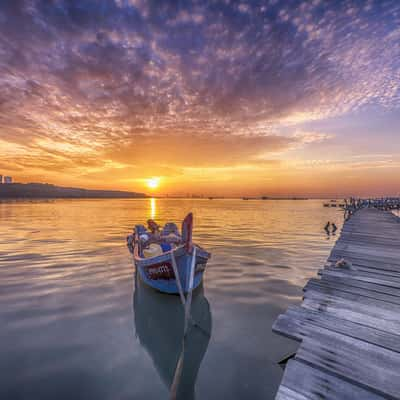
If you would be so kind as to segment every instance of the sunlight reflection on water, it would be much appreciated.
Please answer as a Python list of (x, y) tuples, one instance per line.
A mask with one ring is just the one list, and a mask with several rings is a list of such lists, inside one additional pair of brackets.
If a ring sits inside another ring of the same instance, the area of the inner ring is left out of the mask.
[[(304, 284), (323, 265), (336, 238), (327, 236), (322, 228), (329, 219), (341, 228), (343, 214), (337, 209), (324, 208), (321, 201), (267, 201), (144, 199), (140, 200), (71, 200), (0, 202), (0, 319), (1, 373), (0, 398), (40, 398), (153, 399), (168, 398), (169, 366), (178, 356), (168, 338), (180, 330), (174, 313), (177, 306), (165, 306), (178, 299), (147, 292), (139, 311), (134, 303), (135, 293), (134, 269), (125, 245), (125, 238), (135, 224), (154, 217), (158, 222), (179, 221), (191, 210), (195, 216), (194, 239), (212, 253), (197, 306), (205, 324), (212, 323), (212, 332), (210, 340), (196, 342), (198, 348), (204, 348), (201, 365), (192, 365), (186, 375), (194, 382), (193, 373), (197, 367), (196, 398), (209, 399), (273, 398), (282, 373), (277, 361), (296, 348), (296, 343), (271, 333), (272, 322), (289, 304), (299, 302)], [(161, 316), (170, 316), (163, 325)], [(138, 332), (138, 314), (142, 318)]]

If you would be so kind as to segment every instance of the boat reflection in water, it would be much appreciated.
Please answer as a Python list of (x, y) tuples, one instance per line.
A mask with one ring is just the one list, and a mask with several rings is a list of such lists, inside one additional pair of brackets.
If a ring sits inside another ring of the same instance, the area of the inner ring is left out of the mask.
[[(176, 385), (176, 399), (195, 399), (195, 384), (200, 365), (207, 349), (211, 334), (212, 321), (209, 303), (204, 295), (203, 283), (193, 292), (191, 311), (191, 320), (185, 340), (183, 342), (184, 320), (184, 310), (179, 296), (164, 294), (146, 286), (141, 280), (139, 276), (135, 271), (134, 314), (135, 318), (136, 334), (142, 345), (148, 352), (162, 380), (169, 390)], [(176, 370), (179, 360), (183, 360), (181, 376)]]

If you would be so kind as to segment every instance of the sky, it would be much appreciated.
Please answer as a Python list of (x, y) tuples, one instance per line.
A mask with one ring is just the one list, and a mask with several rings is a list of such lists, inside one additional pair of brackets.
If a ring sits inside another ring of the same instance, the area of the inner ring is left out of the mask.
[(400, 195), (400, 1), (348, 1), (298, 0), (233, 1), (54, 0), (0, 0), (0, 174), (13, 176), (18, 182), (47, 182), (60, 185), (105, 189), (109, 188), (170, 195), (201, 194), (209, 196), (304, 196), (311, 197)]

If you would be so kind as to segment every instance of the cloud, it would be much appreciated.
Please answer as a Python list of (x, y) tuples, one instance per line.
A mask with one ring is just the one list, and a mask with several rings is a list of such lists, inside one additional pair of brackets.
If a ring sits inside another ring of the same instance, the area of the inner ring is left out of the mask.
[[(397, 1), (372, 1), (357, 3), (346, 1), (326, 2), (290, 1), (284, 2), (165, 2), (133, 0), (98, 1), (90, 0), (24, 1), (3, 1), (0, 6), (0, 137), (8, 146), (0, 146), (0, 158), (11, 161), (9, 146), (21, 146), (26, 152), (16, 154), (15, 167), (47, 165), (55, 168), (80, 170), (86, 165), (101, 168), (102, 159), (129, 165), (136, 163), (174, 166), (233, 165), (275, 152), (330, 139), (324, 134), (297, 131), (296, 125), (302, 122), (344, 114), (369, 104), (392, 108), (399, 107), (400, 55), (400, 6)], [(280, 127), (293, 127), (292, 136), (280, 133)]]
[(318, 143), (326, 141), (334, 138), (334, 135), (320, 132), (304, 131), (297, 131), (293, 134), (293, 138), (295, 138), (297, 143), (305, 144)]
[[(207, 135), (190, 136), (186, 135), (166, 134), (159, 136), (150, 136), (144, 135), (134, 137), (133, 141), (115, 147), (106, 153), (109, 158), (128, 163), (149, 164), (159, 164), (181, 166), (219, 166), (245, 164), (259, 154), (270, 153), (286, 149), (293, 143), (294, 139), (281, 136), (267, 135), (269, 136)], [(131, 149), (135, 150), (133, 154)]]

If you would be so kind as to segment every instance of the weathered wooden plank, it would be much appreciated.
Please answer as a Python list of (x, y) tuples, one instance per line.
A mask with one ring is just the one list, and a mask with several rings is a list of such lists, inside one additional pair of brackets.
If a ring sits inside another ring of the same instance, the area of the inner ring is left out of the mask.
[(297, 360), (290, 360), (287, 365), (285, 371), (281, 386), (276, 396), (276, 400), (319, 400), (323, 399), (328, 400), (381, 400), (386, 398), (371, 392), (361, 387), (344, 380)]
[(394, 399), (400, 399), (400, 354), (366, 342), (333, 332), (329, 332), (325, 334), (318, 333), (304, 339), (296, 355), (296, 359), (304, 361), (322, 369), (339, 377), (359, 385), (381, 395), (390, 397)]
[(375, 263), (368, 261), (356, 259), (351, 259), (348, 257), (341, 257), (338, 256), (333, 258), (328, 258), (327, 262), (333, 265), (335, 265), (337, 261), (338, 261), (343, 258), (351, 262), (354, 266), (358, 267), (359, 266), (372, 269), (373, 270), (381, 270), (391, 272), (399, 272), (400, 270), (397, 266), (380, 263)]
[(382, 230), (373, 230), (373, 224), (378, 223), (380, 228), (396, 229), (397, 221), (387, 220), (385, 221), (380, 215), (377, 219), (372, 219), (364, 216), (361, 220), (357, 221), (353, 220), (347, 221), (343, 228), (345, 229), (357, 232), (365, 232), (365, 231), (378, 234), (382, 232)]
[[(349, 233), (344, 232), (339, 238), (335, 244), (338, 248), (343, 247), (347, 247), (349, 250), (357, 252), (362, 248), (366, 247), (368, 244), (372, 244), (375, 246), (373, 248), (369, 248), (368, 251), (377, 251), (381, 250), (386, 246), (390, 251), (395, 252), (396, 244), (400, 241), (395, 237), (391, 237), (386, 236), (388, 232), (385, 232), (385, 236), (379, 236), (367, 234), (364, 233), (363, 235), (354, 233), (355, 232)], [(381, 240), (382, 244), (378, 241)], [(354, 239), (357, 238), (357, 240)]]
[[(354, 217), (346, 222), (346, 228), (356, 230), (367, 230), (375, 232), (380, 232), (377, 230), (373, 230), (373, 226), (370, 225), (378, 222), (380, 227), (386, 227), (393, 228), (398, 221), (394, 219), (385, 217), (382, 212), (381, 215), (376, 215), (376, 217), (371, 217), (371, 215), (365, 215), (357, 217)], [(363, 213), (366, 214), (368, 213)]]
[(347, 248), (341, 248), (337, 247), (333, 248), (331, 253), (331, 257), (335, 257), (340, 256), (344, 258), (349, 258), (368, 261), (372, 263), (375, 263), (394, 266), (394, 267), (399, 266), (400, 261), (394, 252), (392, 254), (388, 248), (384, 249), (379, 249), (379, 251), (374, 247), (374, 251), (369, 251), (360, 249), (357, 251)]
[[(385, 269), (368, 266), (359, 265), (355, 263), (351, 263), (358, 271), (368, 273), (377, 273), (380, 275), (385, 275), (389, 277), (395, 277), (400, 278), (400, 269), (398, 270), (389, 269)], [(331, 268), (336, 266), (334, 265), (329, 265), (331, 266), (326, 266), (326, 268)]]
[[(396, 240), (396, 236), (391, 235), (398, 229), (397, 224), (389, 223), (384, 225), (383, 226), (379, 220), (377, 223), (379, 226), (379, 231), (375, 231), (371, 230), (369, 226), (361, 226), (357, 227), (353, 226), (348, 226), (347, 222), (340, 231), (342, 232), (350, 234), (368, 235), (372, 237), (376, 237), (380, 238), (381, 237), (385, 239), (392, 240)], [(388, 232), (388, 234), (385, 233)]]
[(397, 238), (392, 237), (388, 238), (386, 234), (382, 235), (374, 235), (366, 233), (359, 233), (342, 231), (339, 238), (335, 244), (342, 244), (347, 243), (354, 244), (360, 246), (371, 245), (372, 243), (375, 245), (384, 247), (387, 246), (391, 247), (395, 247), (399, 244), (400, 240)]
[[(374, 221), (363, 221), (366, 223), (361, 223), (355, 224), (349, 221), (346, 221), (342, 228), (342, 231), (352, 232), (357, 233), (364, 234), (383, 235), (385, 231), (383, 229), (375, 230), (371, 229), (371, 224), (378, 224), (380, 228), (386, 228), (388, 231), (397, 229), (397, 223), (393, 221), (384, 221), (380, 219)], [(391, 236), (386, 236), (389, 237)]]
[(305, 291), (310, 290), (314, 290), (321, 291), (321, 293), (332, 294), (332, 290), (338, 291), (336, 294), (341, 297), (341, 292), (353, 294), (357, 294), (362, 296), (395, 304), (400, 305), (400, 297), (393, 296), (387, 294), (361, 288), (339, 283), (335, 281), (327, 281), (316, 279), (311, 279), (306, 285), (303, 290)]
[(342, 231), (338, 240), (337, 243), (345, 242), (356, 243), (361, 245), (374, 243), (378, 245), (386, 246), (386, 245), (395, 247), (400, 241), (398, 238), (391, 238), (393, 237), (388, 238), (386, 234), (379, 235), (367, 233), (367, 232), (360, 233), (344, 231)]
[[(342, 231), (352, 233), (367, 234), (379, 236), (384, 236), (390, 239), (396, 237), (389, 235), (385, 235), (385, 232), (393, 233), (397, 228), (398, 230), (397, 223), (389, 222), (384, 222), (378, 219), (375, 223), (370, 221), (366, 224), (352, 225), (347, 222), (343, 225)], [(373, 230), (372, 226), (370, 226), (374, 224), (379, 226), (379, 230)]]
[(342, 292), (334, 289), (323, 292), (319, 290), (309, 289), (304, 294), (304, 298), (318, 299), (316, 300), (324, 299), (328, 301), (339, 301), (348, 302), (352, 304), (357, 304), (363, 307), (367, 307), (371, 311), (377, 312), (382, 318), (399, 321), (400, 323), (400, 306), (397, 304), (387, 302), (353, 293)]
[(378, 246), (374, 239), (369, 242), (366, 242), (361, 245), (356, 247), (349, 242), (342, 239), (340, 239), (335, 245), (332, 250), (332, 253), (347, 253), (350, 255), (354, 254), (356, 256), (367, 259), (372, 258), (376, 258), (380, 260), (382, 258), (384, 262), (388, 263), (392, 262), (396, 263), (399, 261), (395, 251), (393, 251), (394, 247), (392, 247), (385, 245)]
[(357, 269), (353, 269), (349, 270), (345, 268), (325, 266), (325, 270), (329, 271), (338, 272), (336, 271), (348, 273), (349, 275), (361, 277), (372, 278), (383, 280), (387, 281), (391, 283), (395, 282), (399, 284), (400, 284), (400, 279), (398, 276), (394, 276), (385, 274), (378, 273), (380, 272), (376, 270), (370, 271), (364, 271)]
[(357, 264), (373, 267), (385, 267), (388, 269), (397, 270), (400, 265), (398, 259), (386, 260), (382, 257), (378, 257), (368, 256), (367, 255), (364, 257), (360, 255), (358, 256), (354, 253), (344, 251), (336, 252), (334, 249), (329, 257), (328, 261), (334, 262), (342, 258), (349, 260), (354, 263), (359, 263)]
[(352, 279), (370, 283), (374, 283), (380, 285), (400, 289), (400, 283), (391, 281), (384, 277), (374, 278), (376, 277), (366, 277), (355, 273), (345, 269), (338, 270), (340, 269), (336, 270), (330, 269), (320, 270), (318, 273), (323, 276), (327, 276)]
[(400, 324), (400, 315), (399, 311), (400, 307), (399, 305), (361, 296), (356, 294), (341, 293), (335, 292), (330, 294), (326, 293), (322, 293), (319, 291), (309, 290), (304, 293), (304, 302), (306, 299), (323, 300), (329, 303), (340, 302), (348, 305), (355, 309), (366, 310), (365, 312), (369, 315), (379, 315), (383, 319), (393, 321), (398, 321)]
[(295, 340), (302, 340), (313, 332), (326, 332), (326, 330), (339, 333), (374, 344), (381, 347), (400, 353), (400, 335), (379, 330), (374, 328), (337, 318), (328, 313), (309, 310), (301, 307), (290, 307), (285, 314), (279, 316), (273, 326), (273, 331), (283, 334)]
[(302, 304), (303, 307), (316, 311), (329, 313), (337, 318), (350, 321), (384, 331), (396, 334), (400, 331), (400, 323), (396, 320), (390, 319), (390, 315), (386, 315), (383, 317), (379, 309), (349, 302), (338, 298), (334, 299), (325, 299), (305, 298)]
[(395, 253), (391, 253), (388, 249), (379, 248), (372, 242), (369, 250), (365, 249), (364, 252), (361, 248), (357, 249), (352, 249), (348, 243), (346, 246), (341, 246), (340, 243), (331, 250), (334, 255), (335, 253), (346, 254), (349, 256), (354, 256), (354, 258), (367, 259), (382, 261), (388, 264), (392, 263), (396, 265), (398, 264), (399, 260)]
[(346, 276), (342, 277), (326, 275), (321, 275), (321, 282), (334, 282), (340, 284), (358, 288), (363, 288), (372, 292), (383, 293), (391, 295), (391, 296), (400, 297), (400, 292), (398, 289), (389, 287), (387, 286), (359, 280), (350, 278)]
[(275, 398), (277, 400), (306, 400), (310, 399), (309, 395), (304, 395), (299, 393), (294, 390), (287, 387), (282, 383), (279, 388), (279, 389)]

